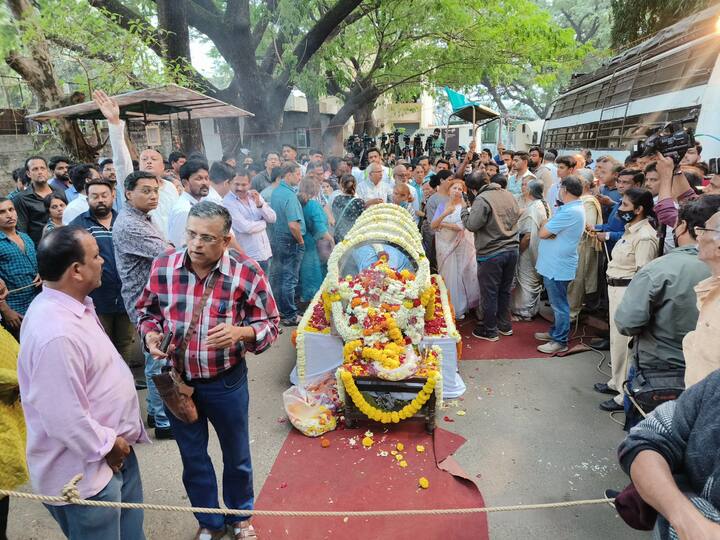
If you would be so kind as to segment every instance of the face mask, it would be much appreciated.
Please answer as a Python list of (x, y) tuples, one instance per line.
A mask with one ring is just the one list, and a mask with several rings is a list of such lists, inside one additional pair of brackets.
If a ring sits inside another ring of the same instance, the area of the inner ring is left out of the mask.
[(635, 215), (634, 211), (630, 210), (631, 211), (625, 211), (619, 210), (617, 213), (618, 218), (622, 221), (626, 223), (630, 223), (635, 217)]

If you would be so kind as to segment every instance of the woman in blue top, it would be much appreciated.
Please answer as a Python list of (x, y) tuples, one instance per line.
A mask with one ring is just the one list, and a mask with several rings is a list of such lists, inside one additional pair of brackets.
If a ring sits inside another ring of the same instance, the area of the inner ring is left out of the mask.
[[(316, 199), (320, 190), (320, 184), (316, 179), (307, 176), (299, 183), (298, 196), (303, 209), (306, 231), (303, 237), (305, 244), (305, 249), (300, 269), (300, 301), (309, 303), (320, 287), (327, 272), (327, 255), (326, 251), (332, 248), (334, 244), (328, 228), (328, 218), (320, 203)], [(323, 258), (318, 251), (318, 241), (323, 242)]]

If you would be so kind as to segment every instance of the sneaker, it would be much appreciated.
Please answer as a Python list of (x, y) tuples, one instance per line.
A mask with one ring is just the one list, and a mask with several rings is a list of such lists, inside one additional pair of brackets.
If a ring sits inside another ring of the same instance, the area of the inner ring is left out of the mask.
[(548, 332), (540, 332), (534, 334), (534, 338), (539, 341), (551, 342), (554, 340), (553, 339)]
[(166, 427), (155, 427), (155, 438), (158, 440), (170, 440), (174, 439), (174, 435), (170, 426)]
[(473, 330), (472, 334), (474, 337), (492, 342), (498, 341), (500, 337), (496, 334), (491, 334), (485, 331), (485, 329), (481, 327), (477, 327)]
[(501, 335), (506, 336), (511, 336), (513, 335), (513, 331), (512, 326), (510, 326), (506, 328), (498, 328), (498, 331)]
[(547, 354), (555, 354), (567, 351), (568, 349), (567, 345), (562, 344), (554, 341), (550, 341), (546, 343), (537, 347), (537, 351)]

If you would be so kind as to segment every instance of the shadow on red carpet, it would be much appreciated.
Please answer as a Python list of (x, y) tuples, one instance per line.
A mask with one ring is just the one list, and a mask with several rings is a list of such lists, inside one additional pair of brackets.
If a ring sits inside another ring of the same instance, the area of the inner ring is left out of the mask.
[[(534, 334), (540, 332), (548, 332), (551, 323), (538, 317), (528, 322), (513, 322), (513, 336), (499, 336), (499, 341), (491, 342), (474, 337), (472, 332), (478, 322), (472, 318), (458, 322), (458, 329), (462, 337), (462, 360), (485, 360), (543, 358), (549, 356), (537, 351), (537, 346), (543, 343), (534, 339)], [(591, 336), (597, 335), (595, 329), (581, 326), (577, 332), (573, 326), (571, 330), (570, 347), (578, 345), (582, 336), (588, 342)]]
[[(476, 485), (468, 479), (451, 456), (466, 440), (438, 427), (434, 438), (424, 432), (422, 424), (414, 422), (394, 426), (385, 433), (381, 425), (372, 424), (375, 444), (367, 450), (361, 444), (365, 429), (339, 430), (326, 434), (331, 446), (323, 448), (319, 439), (307, 438), (295, 430), (290, 432), (257, 499), (256, 509), (321, 510), (339, 511), (463, 508), (484, 507), (484, 501)], [(467, 515), (327, 518), (303, 517), (257, 517), (252, 520), (260, 537), (311, 540), (321, 539), (366, 540), (370, 538), (391, 538), (395, 540), (417, 540), (421, 538), (442, 538), (484, 540), (489, 539), (486, 514)], [(402, 468), (391, 452), (399, 441), (404, 444), (403, 456), (409, 466)], [(417, 484), (420, 477), (428, 478), (430, 487), (422, 490)], [(416, 445), (423, 445), (426, 450), (421, 453), (417, 452)], [(354, 446), (348, 441), (354, 437), (357, 441)], [(379, 455), (382, 450), (387, 456)]]

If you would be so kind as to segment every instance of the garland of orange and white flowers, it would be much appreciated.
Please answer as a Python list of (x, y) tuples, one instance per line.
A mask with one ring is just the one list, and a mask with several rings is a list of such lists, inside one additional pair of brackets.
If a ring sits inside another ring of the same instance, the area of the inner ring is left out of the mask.
[(371, 419), (385, 424), (392, 423), (396, 423), (416, 415), (431, 396), (441, 375), (436, 371), (430, 373), (423, 387), (415, 398), (409, 404), (405, 406), (399, 411), (385, 411), (369, 404), (358, 389), (351, 374), (347, 371), (341, 368), (338, 369), (339, 377), (344, 387), (344, 394), (349, 395), (357, 409)]
[(444, 281), (440, 275), (435, 275), (435, 280), (440, 292), (440, 298), (448, 336), (452, 338), (456, 341), (460, 341), (460, 335), (456, 327), (452, 314), (452, 312), (449, 301), (449, 295)]

